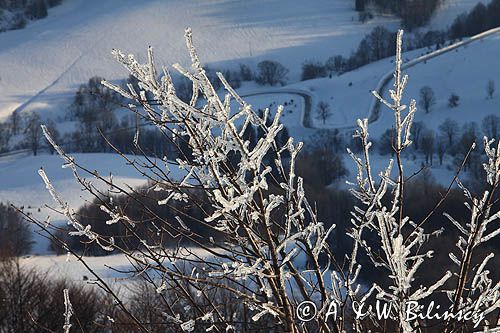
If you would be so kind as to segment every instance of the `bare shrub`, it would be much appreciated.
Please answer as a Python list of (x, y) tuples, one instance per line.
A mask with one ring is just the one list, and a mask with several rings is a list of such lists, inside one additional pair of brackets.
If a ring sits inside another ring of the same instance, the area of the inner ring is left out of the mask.
[(0, 326), (3, 332), (17, 332), (34, 333), (45, 331), (60, 332), (64, 324), (63, 314), (65, 310), (63, 290), (68, 288), (74, 310), (73, 318), (75, 325), (85, 332), (102, 332), (101, 326), (106, 326), (106, 315), (114, 316), (113, 309), (106, 296), (97, 290), (83, 285), (79, 285), (60, 279), (55, 279), (46, 273), (21, 267), (17, 260), (2, 260), (0, 264)]
[(256, 82), (263, 85), (269, 84), (269, 85), (273, 86), (277, 84), (284, 84), (286, 79), (286, 75), (288, 74), (289, 70), (279, 63), (275, 61), (266, 60), (261, 62), (257, 64), (258, 71), (256, 79)]
[(30, 225), (17, 210), (7, 205), (0, 203), (0, 257), (19, 256), (29, 252), (32, 245), (32, 234)]

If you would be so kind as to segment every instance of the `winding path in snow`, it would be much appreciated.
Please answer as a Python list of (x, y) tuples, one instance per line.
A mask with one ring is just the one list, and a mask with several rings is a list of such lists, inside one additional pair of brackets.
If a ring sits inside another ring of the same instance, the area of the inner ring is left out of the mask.
[(260, 95), (279, 94), (298, 95), (304, 99), (304, 107), (302, 111), (301, 124), (304, 128), (314, 129), (315, 127), (312, 126), (311, 118), (311, 114), (313, 102), (313, 97), (311, 93), (305, 90), (295, 89), (288, 89), (284, 88), (284, 89), (271, 90), (267, 91), (261, 91), (259, 92), (242, 94), (240, 97), (244, 98), (254, 96)]
[[(500, 33), (500, 27), (497, 27), (473, 36), (461, 41), (419, 57), (416, 58), (402, 65), (402, 70), (404, 70), (426, 61), (445, 54), (458, 48), (483, 39), (495, 34)], [(300, 96), (304, 99), (304, 109), (302, 113), (301, 124), (304, 128), (315, 129), (312, 123), (311, 116), (313, 101), (313, 96), (309, 91), (297, 89), (279, 89), (245, 94), (241, 95), (241, 98), (259, 95), (276, 94), (294, 94)], [(370, 123), (377, 121), (380, 114), (380, 107), (381, 105), (376, 98), (373, 98), (368, 113), (368, 119)], [(385, 91), (387, 86), (393, 77), (393, 69), (382, 76), (375, 90), (382, 96)], [(353, 130), (357, 127), (353, 124), (353, 125), (337, 127), (331, 129), (337, 129), (345, 131)]]

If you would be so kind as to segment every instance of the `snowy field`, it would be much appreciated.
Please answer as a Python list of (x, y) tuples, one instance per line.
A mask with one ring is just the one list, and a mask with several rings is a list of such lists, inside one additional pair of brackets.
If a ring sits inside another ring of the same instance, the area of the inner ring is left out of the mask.
[[(35, 268), (42, 271), (46, 270), (50, 274), (58, 278), (65, 278), (71, 281), (83, 281), (94, 278), (87, 270), (77, 257), (70, 255), (50, 255), (24, 256), (21, 260), (21, 264), (27, 267)], [(112, 254), (107, 256), (84, 256), (85, 263), (101, 277), (108, 282), (121, 284), (133, 281), (134, 275), (126, 273), (131, 267), (131, 261), (123, 254)], [(183, 250), (187, 258), (193, 253), (199, 256), (206, 257), (210, 255), (203, 249), (190, 248), (189, 251)]]
[(191, 26), (202, 61), (206, 64), (224, 62), (228, 67), (243, 62), (253, 65), (263, 59), (277, 60), (294, 69), (288, 78), (297, 81), (301, 63), (307, 59), (324, 60), (331, 55), (340, 54), (348, 55), (357, 45), (363, 36), (376, 26), (382, 24), (390, 26), (394, 29), (398, 26), (398, 20), (393, 17), (376, 17), (365, 25), (359, 22), (352, 2), (341, 0), (290, 1), (282, 0), (263, 0), (246, 2), (225, 0), (192, 1), (176, 0), (169, 1), (151, 0), (142, 1), (126, 0), (67, 0), (61, 5), (51, 10), (47, 18), (29, 24), (25, 29), (0, 34), (0, 118), (5, 117), (18, 107), (29, 110), (59, 111), (67, 105), (76, 88), (93, 76), (99, 75), (111, 80), (121, 80), (127, 76), (126, 71), (111, 58), (110, 51), (114, 48), (144, 56), (148, 45), (154, 46), (159, 64), (170, 65), (175, 62), (189, 63), (183, 36), (185, 26)]
[[(293, 5), (283, 0), (254, 1), (245, 3), (226, 0), (209, 0), (201, 2), (148, 0), (138, 3), (131, 0), (86, 1), (80, 0), (67, 0), (60, 6), (51, 9), (49, 18), (31, 23), (26, 29), (0, 34), (0, 120), (17, 108), (24, 110), (36, 110), (46, 115), (64, 114), (73, 97), (75, 89), (95, 74), (111, 80), (121, 80), (127, 76), (126, 71), (111, 58), (110, 49), (117, 48), (143, 56), (148, 45), (155, 46), (158, 64), (170, 65), (176, 61), (187, 66), (188, 58), (183, 38), (183, 28), (188, 25), (193, 28), (195, 41), (204, 64), (235, 68), (240, 62), (255, 66), (259, 60), (270, 59), (279, 61), (292, 70), (287, 78), (292, 82), (298, 80), (302, 62), (306, 60), (324, 60), (335, 54), (348, 55), (374, 26), (382, 24), (394, 30), (399, 22), (395, 17), (379, 16), (364, 24), (360, 23), (351, 3), (340, 0), (317, 0), (310, 2), (294, 1)], [(382, 61), (328, 82), (319, 82), (312, 87), (322, 99), (333, 100), (336, 112), (326, 127), (350, 126), (358, 115), (368, 108), (370, 96), (360, 96), (373, 88), (379, 77), (392, 67), (389, 61)], [(432, 28), (439, 24), (444, 28), (460, 13), (473, 7), (478, 0), (447, 0), (441, 5), (431, 23)], [(342, 99), (360, 101), (359, 105), (344, 103)], [(213, 38), (222, 34), (225, 38)], [(261, 10), (264, 5), (268, 10)]]
[[(408, 103), (410, 98), (419, 99), (419, 91), (423, 86), (428, 85), (434, 90), (436, 97), (436, 103), (427, 115), (422, 109), (417, 112), (416, 121), (424, 121), (429, 128), (436, 129), (444, 119), (449, 118), (455, 119), (458, 123), (473, 121), (480, 122), (484, 116), (491, 114), (498, 114), (498, 108), (500, 96), (498, 92), (491, 100), (486, 98), (486, 85), (489, 79), (500, 78), (500, 66), (498, 66), (498, 55), (500, 51), (500, 33), (486, 38), (412, 67), (405, 71), (409, 76), (409, 82), (405, 94)], [(355, 126), (357, 118), (365, 118), (369, 116), (370, 104), (374, 98), (370, 91), (376, 88), (380, 78), (388, 72), (392, 71), (394, 66), (392, 58), (387, 58), (332, 78), (325, 78), (296, 83), (289, 86), (294, 88), (308, 90), (316, 97), (316, 101), (324, 101), (329, 103), (333, 115), (324, 124), (314, 116), (312, 117), (314, 126), (320, 128), (342, 128)], [(370, 126), (372, 135), (376, 137), (390, 127), (393, 121), (392, 113), (384, 106), (381, 118)], [(457, 94), (460, 98), (460, 105), (455, 108), (449, 108), (447, 104), (451, 93)], [(426, 50), (415, 50), (404, 54), (405, 62), (421, 55)], [(387, 87), (392, 89), (392, 81)]]
[[(77, 209), (93, 198), (88, 193), (81, 190), (81, 186), (75, 180), (70, 169), (61, 167), (63, 163), (62, 159), (56, 155), (41, 154), (37, 156), (25, 156), (19, 155), (0, 158), (0, 202), (13, 204), (19, 207), (24, 207), (24, 211), (43, 221), (49, 216), (52, 223), (60, 224), (65, 221), (65, 217), (48, 208), (47, 205), (54, 207), (54, 202), (38, 173), (39, 167), (43, 168), (55, 188), (73, 209)], [(100, 175), (105, 176), (113, 173), (113, 182), (119, 186), (128, 185), (134, 187), (146, 184), (146, 179), (140, 175), (135, 169), (131, 168), (123, 158), (116, 154), (72, 154), (77, 162), (92, 171), (97, 170)], [(47, 240), (35, 233), (35, 242), (32, 252), (36, 254), (47, 254)], [(93, 185), (104, 191), (108, 187), (101, 182), (94, 180)], [(81, 175), (91, 180), (96, 178), (82, 172)]]
[[(492, 99), (487, 98), (486, 88), (488, 80), (493, 80), (500, 85), (500, 33), (491, 36), (435, 58), (410, 68), (406, 72), (409, 76), (409, 82), (405, 93), (408, 99), (413, 98), (419, 101), (419, 91), (425, 84), (434, 90), (436, 98), (436, 103), (428, 114), (420, 108), (416, 115), (415, 120), (424, 122), (426, 127), (436, 130), (446, 117), (453, 119), (460, 124), (467, 122), (475, 122), (480, 126), (484, 117), (491, 114), (500, 116), (500, 92), (495, 92)], [(382, 133), (392, 119), (391, 113), (384, 107), (385, 112), (382, 112), (380, 119), (371, 126), (376, 133)], [(459, 105), (454, 108), (448, 108), (448, 100), (452, 92), (460, 97)]]
[(476, 5), (481, 2), (486, 5), (490, 1), (472, 0), (446, 0), (441, 2), (440, 6), (431, 19), (429, 23), (428, 28), (432, 30), (443, 30), (447, 28), (454, 20), (457, 16), (461, 14), (469, 11)]

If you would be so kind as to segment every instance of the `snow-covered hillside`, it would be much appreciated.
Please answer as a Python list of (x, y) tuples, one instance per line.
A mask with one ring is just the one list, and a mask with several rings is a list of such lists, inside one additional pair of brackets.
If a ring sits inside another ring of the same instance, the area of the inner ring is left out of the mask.
[[(436, 103), (427, 115), (421, 107), (416, 116), (416, 121), (423, 121), (428, 128), (437, 130), (438, 126), (447, 118), (451, 118), (461, 124), (474, 121), (480, 125), (483, 118), (491, 114), (500, 115), (500, 95), (497, 90), (491, 99), (487, 98), (486, 87), (488, 81), (492, 80), (500, 85), (500, 32), (484, 39), (409, 68), (406, 72), (410, 77), (406, 93), (407, 97), (419, 100), (419, 90), (424, 86), (429, 86), (434, 90), (436, 97)], [(371, 126), (376, 133), (381, 133), (387, 126), (392, 119), (392, 115), (387, 111), (381, 113), (380, 119)], [(452, 92), (460, 97), (460, 104), (455, 108), (448, 107), (448, 100)]]
[[(498, 106), (500, 97), (498, 93), (491, 99), (486, 98), (486, 85), (489, 79), (500, 82), (500, 69), (498, 57), (500, 50), (500, 32), (475, 42), (416, 65), (405, 71), (409, 76), (408, 87), (405, 94), (408, 99), (413, 98), (419, 101), (419, 90), (425, 85), (429, 86), (435, 91), (436, 103), (427, 115), (422, 109), (417, 112), (416, 121), (424, 121), (429, 128), (436, 129), (445, 118), (452, 118), (461, 123), (472, 121), (480, 122), (484, 116), (491, 114), (499, 114)], [(356, 119), (369, 117), (370, 105), (374, 98), (370, 91), (375, 89), (380, 79), (387, 73), (393, 70), (393, 58), (387, 58), (333, 78), (325, 78), (296, 83), (289, 86), (299, 89), (309, 90), (315, 97), (317, 101), (322, 100), (330, 104), (332, 115), (324, 124), (313, 115), (314, 126), (320, 128), (345, 128), (355, 126)], [(393, 121), (393, 116), (389, 110), (382, 107), (381, 118), (370, 125), (372, 136), (377, 137), (384, 131), (390, 127)], [(451, 93), (457, 94), (460, 98), (460, 105), (455, 108), (449, 108), (447, 104)], [(405, 62), (422, 55), (425, 50), (415, 50), (404, 54)], [(386, 88), (391, 88), (392, 82)]]
[[(59, 193), (72, 208), (77, 209), (91, 199), (89, 193), (82, 191), (81, 187), (74, 179), (71, 170), (61, 168), (63, 162), (59, 156), (55, 155), (42, 154), (38, 156), (25, 156), (19, 155), (0, 158), (0, 202), (13, 204), (19, 207), (24, 207), (24, 212), (31, 214), (38, 219), (45, 220), (50, 214), (52, 222), (62, 221), (66, 219), (45, 206), (48, 205), (54, 207), (54, 203), (42, 180), (38, 174), (38, 169), (42, 167)], [(137, 173), (134, 169), (129, 167), (122, 157), (112, 154), (74, 154), (75, 159), (82, 165), (92, 170), (96, 170), (102, 175), (113, 174), (113, 182), (122, 185), (126, 184), (135, 187), (145, 184), (146, 180)], [(48, 244), (43, 238), (36, 236), (33, 253), (46, 253)], [(107, 189), (104, 184), (95, 181), (94, 185), (101, 189)], [(92, 179), (93, 177), (82, 172), (82, 176)]]
[(447, 28), (453, 21), (457, 16), (461, 14), (469, 11), (476, 5), (481, 2), (484, 4), (488, 4), (488, 1), (474, 0), (444, 0), (446, 1), (441, 1), (440, 5), (428, 24), (428, 29), (442, 30)]
[(0, 34), (0, 118), (5, 117), (18, 107), (48, 111), (56, 111), (67, 106), (67, 98), (74, 92), (76, 87), (97, 74), (111, 80), (126, 78), (126, 74), (121, 66), (115, 63), (110, 54), (112, 47), (144, 56), (147, 45), (154, 45), (159, 62), (168, 65), (177, 62), (186, 63), (187, 57), (183, 36), (185, 26), (192, 26), (201, 58), (205, 63), (224, 62), (247, 62), (251, 64), (263, 59), (275, 59), (294, 69), (290, 74), (290, 79), (297, 79), (301, 63), (308, 59), (324, 60), (334, 54), (348, 54), (373, 27), (380, 24), (392, 25), (395, 29), (399, 21), (392, 17), (377, 17), (365, 24), (359, 23), (352, 2), (341, 0), (290, 1), (282, 0), (266, 0), (245, 2), (225, 0), (192, 1), (176, 0), (169, 1), (151, 0), (141, 1), (127, 0), (66, 0), (61, 6), (54, 8), (48, 18), (34, 23), (22, 30)]

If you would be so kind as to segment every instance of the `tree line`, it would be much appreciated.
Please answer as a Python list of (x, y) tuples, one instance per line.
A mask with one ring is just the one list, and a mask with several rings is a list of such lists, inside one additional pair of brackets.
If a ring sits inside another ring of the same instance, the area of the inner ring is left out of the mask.
[[(47, 17), (48, 13), (48, 9), (58, 5), (62, 3), (62, 0), (0, 0), (0, 24), (3, 19), (8, 22), (0, 25), (0, 32), (8, 30), (12, 30), (21, 29), (25, 27), (28, 21), (41, 19)], [(8, 16), (3, 11), (7, 11), (12, 14)]]
[[(395, 56), (395, 47), (392, 42), (397, 34), (382, 26), (377, 26), (361, 40), (357, 48), (349, 56), (333, 55), (323, 62), (314, 60), (306, 60), (302, 66), (301, 80), (306, 80), (324, 77), (330, 77), (335, 74), (339, 75), (384, 58)], [(449, 28), (443, 31), (431, 30), (424, 32), (417, 31), (405, 39), (404, 52), (422, 48), (428, 48), (428, 52), (439, 49), (460, 39), (500, 26), (500, 0), (493, 0), (487, 5), (479, 3), (467, 13), (459, 15), (453, 22)], [(418, 8), (427, 8), (421, 1), (384, 1), (374, 1), (383, 8), (394, 8), (400, 11), (404, 10), (411, 16), (415, 15), (415, 20), (424, 20), (423, 24), (429, 19), (424, 16), (420, 15)], [(438, 0), (432, 0), (429, 2), (438, 3)], [(365, 1), (358, 0), (360, 3)], [(402, 25), (405, 26), (405, 20)]]

